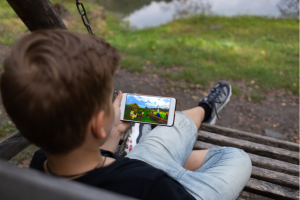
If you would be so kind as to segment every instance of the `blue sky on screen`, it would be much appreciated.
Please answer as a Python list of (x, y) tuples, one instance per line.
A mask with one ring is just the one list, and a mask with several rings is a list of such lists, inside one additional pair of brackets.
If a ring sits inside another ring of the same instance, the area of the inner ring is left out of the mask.
[(140, 107), (144, 108), (146, 107), (150, 108), (159, 106), (159, 108), (169, 108), (170, 103), (170, 99), (168, 98), (162, 98), (152, 97), (140, 95), (127, 95), (126, 104), (130, 104), (137, 103)]

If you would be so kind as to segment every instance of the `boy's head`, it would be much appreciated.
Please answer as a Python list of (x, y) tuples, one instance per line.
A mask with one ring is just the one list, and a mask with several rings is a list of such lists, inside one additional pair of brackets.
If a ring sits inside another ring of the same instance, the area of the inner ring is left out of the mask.
[(91, 35), (87, 35), (63, 30), (53, 30), (49, 31), (40, 31), (32, 33), (18, 40), (12, 48), (10, 55), (4, 60), (4, 72), (1, 77), (1, 91), (3, 102), (7, 112), (22, 134), (31, 142), (41, 147), (47, 152), (51, 154), (59, 154), (66, 153), (80, 146), (84, 141), (85, 136), (89, 123), (95, 114), (102, 110), (106, 113), (111, 113), (111, 97), (113, 89), (113, 75), (117, 67), (121, 57), (117, 49), (113, 47), (104, 40)]

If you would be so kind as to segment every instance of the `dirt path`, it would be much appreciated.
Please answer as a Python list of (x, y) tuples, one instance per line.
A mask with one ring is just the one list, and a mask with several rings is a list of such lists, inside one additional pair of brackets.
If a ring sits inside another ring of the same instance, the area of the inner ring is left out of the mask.
[[(222, 126), (233, 128), (240, 130), (252, 132), (263, 136), (264, 129), (269, 129), (283, 134), (287, 136), (289, 141), (295, 142), (299, 141), (299, 137), (298, 133), (299, 129), (298, 125), (299, 121), (298, 110), (299, 112), (299, 98), (294, 95), (278, 97), (279, 90), (278, 92), (266, 94), (268, 97), (260, 103), (249, 102), (247, 98), (242, 95), (235, 98), (233, 96), (230, 102), (224, 110), (220, 114), (220, 120), (217, 120), (216, 124)], [(141, 73), (131, 73), (123, 69), (120, 69), (115, 76), (115, 88), (124, 92), (133, 93), (133, 92), (152, 95), (161, 95), (174, 97), (178, 99), (177, 110), (182, 110), (191, 108), (197, 105), (200, 100), (206, 96), (209, 91), (200, 89), (188, 90), (172, 87), (170, 89), (170, 82), (155, 74)]]

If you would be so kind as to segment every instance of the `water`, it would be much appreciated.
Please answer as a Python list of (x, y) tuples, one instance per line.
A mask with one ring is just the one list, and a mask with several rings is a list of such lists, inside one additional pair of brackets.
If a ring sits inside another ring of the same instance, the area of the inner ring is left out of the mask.
[[(130, 25), (137, 28), (141, 28), (157, 26), (171, 21), (175, 18), (201, 13), (206, 14), (223, 15), (227, 16), (244, 15), (252, 15), (274, 17), (280, 17), (282, 13), (280, 11), (277, 6), (281, 0), (167, 0), (163, 1), (155, 0), (157, 1), (145, 0), (86, 0), (92, 2), (96, 2), (106, 8), (104, 9), (123, 15), (125, 20), (129, 21)], [(285, 0), (285, 2), (290, 1), (295, 2), (299, 0)]]

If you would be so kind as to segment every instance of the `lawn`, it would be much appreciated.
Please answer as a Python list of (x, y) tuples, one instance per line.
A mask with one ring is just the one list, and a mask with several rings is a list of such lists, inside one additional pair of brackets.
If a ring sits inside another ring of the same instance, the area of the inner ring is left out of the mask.
[[(97, 7), (92, 4), (84, 3), (93, 29), (96, 34), (105, 38), (122, 52), (123, 58), (121, 65), (131, 71), (144, 71), (151, 67), (151, 71), (171, 80), (183, 80), (189, 83), (207, 86), (209, 82), (223, 79), (244, 80), (250, 84), (255, 82), (259, 92), (269, 89), (285, 88), (289, 92), (299, 95), (299, 19), (276, 19), (263, 17), (243, 16), (228, 17), (218, 16), (197, 16), (176, 20), (163, 26), (141, 30), (135, 30), (115, 16), (106, 13), (106, 21), (100, 22), (97, 17)], [(0, 43), (11, 45), (26, 28), (10, 8), (7, 2), (0, 2), (0, 28)], [(71, 14), (68, 28), (75, 31), (86, 32), (74, 3), (63, 3), (69, 10)], [(174, 68), (180, 69), (175, 72)]]
[[(289, 91), (299, 95), (299, 86), (298, 82), (299, 78), (299, 21), (294, 19), (272, 19), (260, 17), (243, 16), (235, 17), (203, 16), (196, 16), (191, 18), (178, 20), (156, 28), (151, 28), (143, 30), (131, 31), (127, 29), (115, 29), (116, 25), (111, 25), (111, 29), (115, 30), (113, 35), (106, 36), (106, 39), (119, 49), (124, 55), (122, 66), (132, 71), (144, 71), (148, 66), (152, 66), (152, 71), (172, 80), (184, 80), (190, 83), (199, 84), (206, 86), (209, 82), (224, 79), (244, 80), (248, 83), (253, 82), (260, 86), (260, 90), (284, 88)], [(171, 69), (175, 67), (182, 69), (176, 73)], [(218, 29), (213, 29), (213, 27), (221, 27)]]

